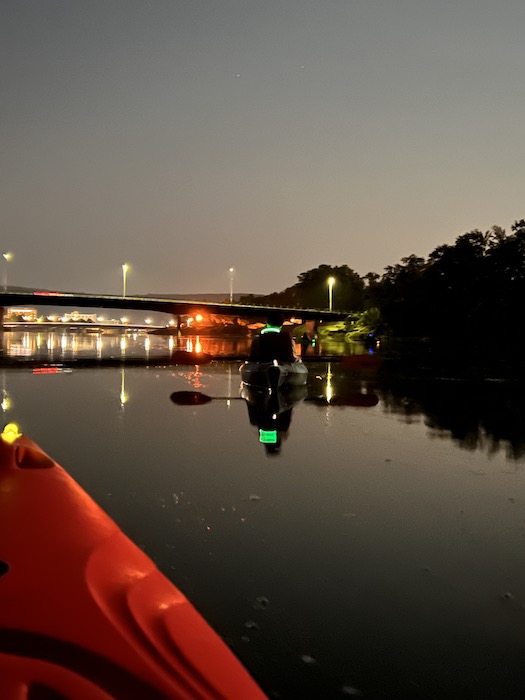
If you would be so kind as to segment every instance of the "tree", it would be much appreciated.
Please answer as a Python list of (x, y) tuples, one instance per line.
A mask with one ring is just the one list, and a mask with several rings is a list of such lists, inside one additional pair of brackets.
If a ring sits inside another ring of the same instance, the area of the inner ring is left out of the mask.
[(348, 311), (361, 311), (364, 307), (365, 296), (364, 292), (365, 286), (363, 279), (347, 265), (337, 266), (330, 266), (324, 264), (298, 275), (298, 282), (293, 286), (282, 291), (259, 297), (250, 296), (242, 298), (241, 303), (256, 303), (271, 306), (287, 306), (301, 308), (308, 308), (327, 309), (329, 304), (328, 289), (328, 281), (331, 276), (335, 279), (332, 296), (333, 302), (332, 306), (333, 310)]
[(296, 286), (297, 296), (303, 306), (307, 308), (328, 308), (328, 281), (332, 276), (334, 279), (332, 296), (333, 302), (332, 306), (334, 310), (349, 311), (358, 311), (364, 308), (364, 283), (361, 277), (346, 265), (338, 266), (320, 265), (319, 267), (306, 271), (298, 276), (298, 282)]

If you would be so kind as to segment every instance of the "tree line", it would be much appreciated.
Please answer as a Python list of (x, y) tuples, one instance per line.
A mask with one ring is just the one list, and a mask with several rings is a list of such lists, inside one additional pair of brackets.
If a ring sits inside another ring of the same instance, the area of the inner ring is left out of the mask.
[(512, 224), (510, 234), (497, 225), (485, 232), (475, 229), (458, 237), (453, 245), (440, 245), (425, 258), (412, 255), (402, 258), (400, 263), (386, 267), (382, 275), (372, 272), (361, 277), (347, 265), (335, 266), (323, 265), (300, 274), (296, 284), (282, 291), (263, 296), (245, 296), (241, 302), (304, 308), (328, 308), (328, 278), (335, 277), (331, 304), (334, 310), (349, 311), (349, 325), (366, 311), (376, 327), (371, 330), (387, 336), (437, 339), (447, 337), (462, 340), (478, 340), (494, 338), (521, 339), (525, 332), (521, 317), (525, 295), (525, 218)]

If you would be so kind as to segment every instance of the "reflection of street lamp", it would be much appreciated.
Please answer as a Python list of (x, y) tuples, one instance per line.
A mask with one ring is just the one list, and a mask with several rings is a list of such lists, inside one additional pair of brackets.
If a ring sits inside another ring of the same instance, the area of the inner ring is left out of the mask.
[(235, 271), (233, 267), (229, 267), (230, 283), (230, 304), (233, 303), (233, 281), (235, 273)]
[(335, 278), (331, 276), (328, 280), (328, 292), (329, 310), (332, 311), (333, 307), (333, 286), (335, 282)]
[(125, 390), (125, 370), (123, 367), (121, 370), (121, 380), (120, 397), (119, 395), (120, 400), (120, 404), (122, 408), (124, 407), (125, 403), (127, 403), (129, 397)]
[(13, 254), (9, 252), (4, 252), (2, 255), (5, 261), (4, 266), (4, 291), (7, 291), (7, 271), (8, 267), (7, 263), (13, 258)]
[(127, 297), (126, 296), (126, 282), (128, 267), (128, 263), (123, 263), (125, 264), (122, 264), (123, 286), (123, 298)]

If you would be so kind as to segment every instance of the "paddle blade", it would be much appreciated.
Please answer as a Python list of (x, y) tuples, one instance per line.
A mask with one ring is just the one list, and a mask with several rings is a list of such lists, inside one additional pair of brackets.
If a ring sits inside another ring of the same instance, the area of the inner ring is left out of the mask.
[(172, 353), (172, 360), (174, 364), (191, 365), (196, 365), (209, 364), (213, 357), (207, 353), (200, 353), (192, 351), (177, 350)]
[(331, 399), (330, 404), (340, 406), (367, 407), (371, 407), (376, 406), (379, 402), (379, 396), (373, 392), (365, 393), (357, 392), (347, 393), (348, 394), (343, 393), (335, 396)]
[(178, 405), (184, 405), (188, 406), (195, 405), (203, 405), (212, 401), (212, 397), (206, 395), (196, 391), (178, 391), (172, 393), (170, 397), (172, 401)]
[(369, 370), (378, 369), (382, 363), (382, 358), (377, 355), (363, 354), (359, 355), (350, 355), (342, 357), (342, 362), (343, 366), (353, 369), (360, 370)]

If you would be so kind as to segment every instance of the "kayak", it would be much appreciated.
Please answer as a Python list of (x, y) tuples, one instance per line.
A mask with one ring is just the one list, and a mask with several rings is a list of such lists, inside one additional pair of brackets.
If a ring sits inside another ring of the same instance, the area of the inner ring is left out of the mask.
[(244, 383), (252, 386), (263, 387), (271, 389), (306, 385), (308, 377), (308, 371), (303, 362), (299, 360), (292, 362), (281, 362), (277, 360), (260, 362), (261, 361), (246, 360), (240, 368), (241, 378)]
[(3, 431), (0, 441), (0, 699), (5, 700), (52, 699), (71, 700), (260, 700), (266, 696), (228, 647), (184, 596), (71, 477), (30, 439), (19, 434), (13, 423)]

